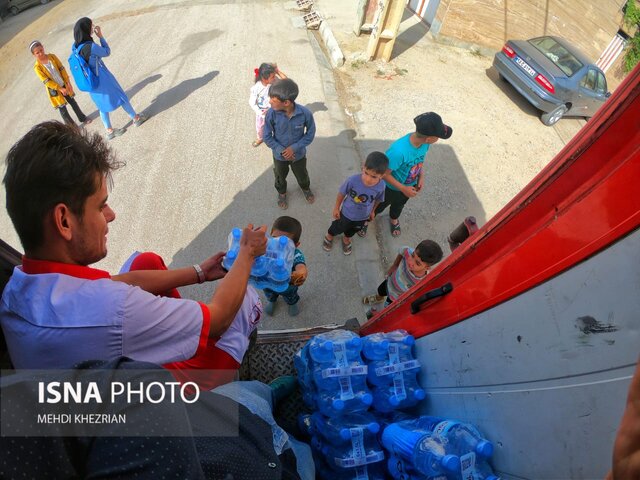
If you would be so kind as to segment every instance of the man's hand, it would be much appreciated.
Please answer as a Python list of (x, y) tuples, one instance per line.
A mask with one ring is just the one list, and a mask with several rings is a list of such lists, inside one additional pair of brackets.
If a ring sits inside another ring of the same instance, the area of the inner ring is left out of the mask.
[(418, 192), (422, 190), (424, 186), (424, 175), (420, 175), (418, 182), (415, 188), (416, 188), (417, 193)]
[(375, 219), (376, 213), (375, 214), (375, 209), (373, 209), (370, 214), (369, 218), (369, 222), (371, 222)]
[(64, 87), (60, 87), (59, 89), (60, 93), (64, 96), (67, 96), (68, 94), (68, 89)]
[(222, 262), (225, 252), (219, 252), (214, 255), (201, 263), (200, 266), (204, 272), (206, 281), (212, 281), (217, 280), (222, 278), (227, 274), (226, 270), (222, 266)]
[(336, 220), (339, 220), (340, 218), (340, 207), (335, 207), (333, 210), (332, 214), (332, 218)]
[(418, 192), (414, 186), (403, 186), (401, 190), (401, 191), (406, 197), (411, 198), (416, 196)]
[(266, 251), (267, 242), (266, 233), (266, 224), (254, 229), (253, 224), (249, 224), (243, 231), (240, 241), (240, 249), (248, 251), (250, 255), (254, 258), (264, 254)]
[(282, 157), (286, 160), (291, 161), (295, 160), (295, 157), (293, 149), (290, 145), (282, 151)]
[(100, 38), (104, 37), (101, 31), (101, 27), (99, 26), (94, 26), (93, 30), (96, 35)]

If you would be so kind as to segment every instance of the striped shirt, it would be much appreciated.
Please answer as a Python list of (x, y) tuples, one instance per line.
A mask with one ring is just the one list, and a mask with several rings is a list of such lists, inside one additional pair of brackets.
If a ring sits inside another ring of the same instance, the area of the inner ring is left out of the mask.
[(401, 261), (397, 269), (388, 278), (387, 284), (388, 296), (388, 300), (394, 301), (401, 295), (417, 283), (426, 276), (426, 274), (420, 277), (417, 276), (412, 273), (408, 266), (407, 260), (413, 253), (413, 249), (405, 246), (400, 249), (399, 253), (402, 257)]

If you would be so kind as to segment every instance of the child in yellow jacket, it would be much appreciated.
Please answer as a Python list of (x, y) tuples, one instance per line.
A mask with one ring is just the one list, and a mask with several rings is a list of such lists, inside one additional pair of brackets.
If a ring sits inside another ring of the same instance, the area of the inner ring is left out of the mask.
[(65, 123), (72, 125), (76, 125), (66, 108), (67, 103), (70, 104), (82, 125), (92, 122), (81, 110), (74, 98), (74, 92), (68, 75), (64, 67), (56, 55), (50, 53), (46, 54), (44, 48), (40, 42), (36, 40), (30, 44), (30, 50), (35, 59), (34, 70), (36, 74), (45, 86), (51, 103), (54, 108), (58, 109)]

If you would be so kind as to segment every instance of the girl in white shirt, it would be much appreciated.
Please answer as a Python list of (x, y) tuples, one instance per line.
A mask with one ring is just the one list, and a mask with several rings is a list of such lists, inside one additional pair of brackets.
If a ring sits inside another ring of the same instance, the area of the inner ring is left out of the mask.
[(263, 130), (266, 112), (270, 108), (269, 97), (269, 88), (276, 78), (287, 78), (285, 74), (278, 68), (276, 64), (262, 63), (259, 68), (255, 69), (255, 83), (250, 92), (249, 104), (256, 114), (255, 127), (256, 125), (257, 138), (253, 141), (252, 146), (256, 147), (263, 143)]

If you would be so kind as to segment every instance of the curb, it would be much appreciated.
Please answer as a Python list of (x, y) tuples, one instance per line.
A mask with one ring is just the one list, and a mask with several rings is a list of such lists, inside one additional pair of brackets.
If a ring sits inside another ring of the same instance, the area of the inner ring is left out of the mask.
[(331, 29), (328, 22), (323, 18), (319, 28), (320, 36), (328, 52), (332, 66), (336, 68), (341, 66), (345, 63), (345, 58)]

